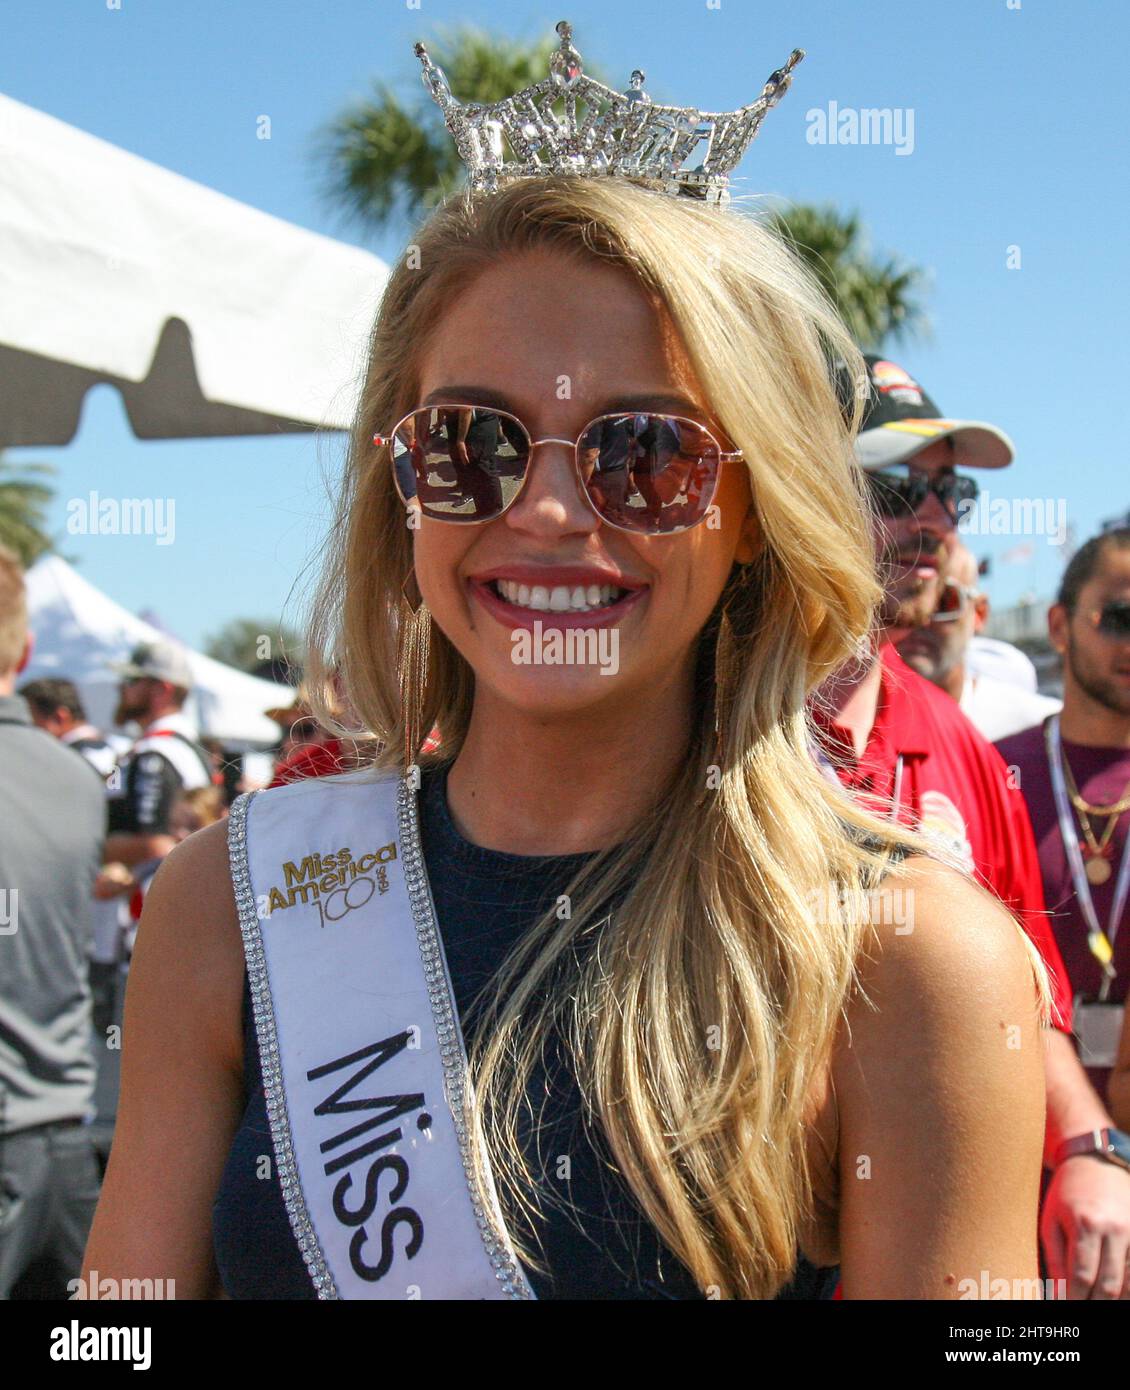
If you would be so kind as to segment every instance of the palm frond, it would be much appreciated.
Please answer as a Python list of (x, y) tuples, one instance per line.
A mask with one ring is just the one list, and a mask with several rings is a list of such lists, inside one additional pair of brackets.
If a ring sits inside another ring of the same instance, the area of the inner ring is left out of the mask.
[(871, 253), (858, 212), (844, 212), (834, 207), (799, 204), (773, 211), (768, 220), (773, 229), (785, 238), (816, 276), (861, 347), (876, 350), (889, 338), (900, 340), (929, 334), (929, 324), (921, 300), (926, 272), (892, 257), (881, 259)]

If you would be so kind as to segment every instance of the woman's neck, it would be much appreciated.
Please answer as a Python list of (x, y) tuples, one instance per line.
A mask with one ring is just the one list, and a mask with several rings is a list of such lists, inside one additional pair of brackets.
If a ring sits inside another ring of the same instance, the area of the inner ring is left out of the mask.
[(448, 777), (448, 801), (454, 824), (466, 840), (485, 848), (523, 855), (554, 855), (595, 851), (624, 840), (635, 823), (652, 808), (685, 757), (693, 717), (690, 678), (665, 683), (659, 690), (570, 718), (552, 717), (502, 704), (488, 691), (477, 690), (469, 730)]

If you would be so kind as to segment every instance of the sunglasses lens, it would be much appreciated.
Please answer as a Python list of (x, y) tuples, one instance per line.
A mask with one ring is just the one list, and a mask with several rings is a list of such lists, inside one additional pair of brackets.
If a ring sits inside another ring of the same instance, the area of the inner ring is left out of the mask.
[(509, 413), (481, 407), (436, 407), (415, 411), (397, 426), (390, 443), (397, 490), (406, 505), (416, 500), (425, 516), (448, 521), (480, 522), (500, 515), (516, 494), (524, 478), (530, 451), (530, 439), (521, 423)]
[(1124, 640), (1130, 637), (1130, 602), (1115, 602), (1105, 605), (1101, 611), (1098, 627), (1099, 632), (1108, 636)]
[(971, 476), (952, 473), (944, 474), (934, 482), (934, 489), (939, 499), (957, 520), (964, 520), (964, 512), (977, 498), (979, 494), (978, 484)]
[(704, 427), (681, 417), (645, 414), (607, 415), (593, 422), (580, 442), (580, 465), (584, 485), (596, 511), (613, 526), (645, 533), (667, 534), (687, 529), (703, 519), (713, 499), (720, 462), (719, 444)]
[(869, 470), (866, 475), (873, 501), (881, 514), (892, 517), (914, 512), (926, 498), (929, 488), (928, 482), (923, 475), (910, 472), (905, 465), (897, 465), (891, 469), (879, 470)]
[(954, 501), (958, 504), (975, 502), (979, 495), (979, 486), (973, 477), (966, 475), (953, 474), (953, 481), (954, 485), (953, 492)]

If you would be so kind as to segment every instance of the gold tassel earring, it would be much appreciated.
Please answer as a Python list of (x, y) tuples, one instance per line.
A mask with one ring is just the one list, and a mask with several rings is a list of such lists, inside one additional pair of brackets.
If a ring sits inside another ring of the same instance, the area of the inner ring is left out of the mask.
[(423, 738), (421, 726), (426, 686), (431, 629), (431, 618), (420, 591), (413, 566), (402, 587), (403, 606), (399, 636), (398, 668), (405, 743), (404, 750), (404, 770), (406, 776), (410, 775)]

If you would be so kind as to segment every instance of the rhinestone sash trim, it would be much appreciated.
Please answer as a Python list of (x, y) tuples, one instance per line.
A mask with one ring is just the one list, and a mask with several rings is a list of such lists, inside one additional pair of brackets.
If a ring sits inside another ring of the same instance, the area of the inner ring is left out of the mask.
[(319, 1299), (336, 1299), (340, 1296), (309, 1216), (298, 1175), (285, 1096), (274, 1016), (258, 915), (251, 885), (246, 842), (246, 820), (251, 801), (257, 793), (253, 791), (240, 795), (232, 804), (229, 815), (229, 849), (232, 878), (245, 953), (270, 1128), (282, 1194), (290, 1224)]
[[(475, 1181), (475, 1147), (469, 1118), (471, 1097), (461, 1028), (457, 1019), (419, 837), (416, 794), (406, 778), (399, 783), (397, 797), (398, 832), (408, 895), (441, 1056), (446, 1098), (455, 1126), (471, 1204), (486, 1253), (504, 1294), (513, 1299), (533, 1299), (533, 1293), (505, 1234), (501, 1213), (487, 1175), (492, 1199), (489, 1212), (482, 1204)], [(258, 916), (250, 878), (246, 838), (247, 816), (255, 791), (239, 795), (230, 809), (228, 841), (231, 872), (244, 948), (270, 1128), (283, 1198), (290, 1224), (319, 1299), (331, 1300), (340, 1297), (309, 1215), (298, 1174), (286, 1104), (273, 1008)]]
[[(456, 1015), (450, 981), (420, 843), (416, 792), (407, 777), (399, 782), (397, 807), (398, 827), (407, 889), (419, 944), (436, 1033), (440, 1046), (446, 1097), (454, 1122), (471, 1203), (487, 1256), (505, 1295), (515, 1299), (533, 1299), (533, 1293), (507, 1238), (502, 1217), (482, 1154), (477, 1152), (470, 1120), (472, 1096), (461, 1028)], [(475, 1179), (476, 1158), (483, 1164), (491, 1199), (489, 1210), (484, 1209)]]

